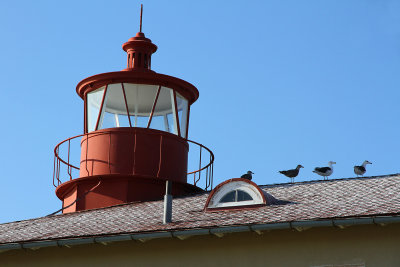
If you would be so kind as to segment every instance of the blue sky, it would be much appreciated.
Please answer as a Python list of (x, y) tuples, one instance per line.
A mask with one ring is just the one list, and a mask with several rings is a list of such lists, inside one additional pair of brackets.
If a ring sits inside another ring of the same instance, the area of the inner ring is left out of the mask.
[[(366, 159), (374, 163), (368, 168), (367, 175), (399, 173), (399, 145), (400, 25), (400, 1), (347, 1), (144, 1), (143, 31), (159, 48), (152, 58), (152, 68), (157, 72), (181, 78), (195, 85), (200, 90), (200, 98), (191, 108), (189, 138), (207, 146), (215, 152), (214, 184), (239, 176), (248, 170), (255, 172), (254, 181), (259, 184), (279, 183), (289, 181), (277, 171), (293, 168), (298, 164), (305, 166), (296, 180), (303, 181), (319, 179), (312, 171), (315, 166), (325, 166), (330, 159), (337, 162), (332, 178), (354, 177), (352, 167)], [(0, 22), (2, 26), (0, 48), (1, 105), (2, 125), (0, 133), (0, 223), (43, 216), (60, 208), (61, 203), (55, 195), (52, 180), (54, 146), (62, 140), (83, 133), (83, 102), (75, 92), (76, 83), (93, 74), (120, 70), (126, 67), (126, 55), (120, 46), (138, 31), (140, 1), (9, 1), (0, 3)]]

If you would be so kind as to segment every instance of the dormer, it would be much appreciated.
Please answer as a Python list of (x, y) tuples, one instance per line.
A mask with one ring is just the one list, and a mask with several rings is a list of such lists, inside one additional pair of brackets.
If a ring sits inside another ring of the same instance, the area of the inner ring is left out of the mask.
[(264, 192), (253, 182), (249, 180), (241, 178), (234, 178), (224, 182), (220, 184), (213, 190), (211, 192), (206, 202), (204, 210), (206, 211), (210, 211), (227, 209), (231, 209), (252, 208), (266, 205), (267, 201)]

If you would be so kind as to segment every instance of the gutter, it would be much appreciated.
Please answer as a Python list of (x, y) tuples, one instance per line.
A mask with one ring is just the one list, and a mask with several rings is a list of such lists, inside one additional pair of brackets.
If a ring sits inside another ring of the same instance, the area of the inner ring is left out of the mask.
[(113, 242), (135, 240), (143, 242), (154, 239), (167, 238), (176, 238), (183, 240), (193, 236), (208, 235), (214, 235), (222, 238), (226, 234), (244, 232), (254, 232), (261, 234), (266, 231), (290, 229), (300, 231), (318, 227), (337, 227), (342, 229), (349, 226), (360, 225), (369, 225), (373, 224), (383, 226), (395, 223), (400, 223), (400, 216), (386, 216), (382, 217), (368, 217), (360, 218), (338, 219), (333, 219), (313, 221), (299, 221), (276, 223), (247, 225), (243, 226), (236, 226), (196, 229), (173, 231), (156, 232), (148, 233), (123, 234), (108, 236), (76, 238), (52, 240), (12, 243), (0, 244), (0, 252), (4, 252), (9, 250), (22, 249), (31, 249), (33, 250), (46, 247), (69, 247), (78, 245), (98, 243), (106, 245), (108, 243)]

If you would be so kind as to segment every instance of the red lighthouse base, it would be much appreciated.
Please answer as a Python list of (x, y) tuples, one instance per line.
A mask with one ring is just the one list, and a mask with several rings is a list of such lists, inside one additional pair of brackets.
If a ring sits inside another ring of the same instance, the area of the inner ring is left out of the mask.
[[(64, 183), (57, 187), (56, 192), (57, 197), (63, 201), (63, 213), (73, 212), (83, 210), (99, 208), (137, 201), (142, 201), (157, 200), (161, 199), (165, 193), (165, 180), (143, 176), (123, 175), (114, 175), (101, 175), (79, 178)], [(179, 196), (200, 192), (204, 190), (190, 184), (176, 182), (173, 184), (172, 195)]]

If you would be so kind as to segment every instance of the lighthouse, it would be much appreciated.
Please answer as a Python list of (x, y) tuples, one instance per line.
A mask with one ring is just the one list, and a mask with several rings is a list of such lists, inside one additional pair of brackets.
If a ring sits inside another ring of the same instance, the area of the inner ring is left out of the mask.
[[(165, 182), (172, 183), (172, 195), (181, 196), (212, 189), (212, 179), (214, 156), (211, 150), (201, 144), (188, 139), (190, 107), (199, 98), (199, 92), (195, 86), (181, 79), (152, 71), (152, 55), (157, 51), (157, 47), (142, 31), (142, 9), (141, 11), (139, 32), (122, 45), (122, 49), (127, 53), (127, 67), (120, 71), (98, 74), (87, 78), (78, 83), (76, 91), (84, 104), (84, 133), (64, 140), (55, 147), (53, 183), (56, 188), (56, 194), (63, 204), (62, 212), (65, 213), (111, 206), (130, 202), (156, 200), (161, 199), (165, 193)], [(190, 149), (199, 151), (195, 171), (188, 170), (188, 153)], [(80, 150), (80, 161), (74, 164), (72, 157)]]

